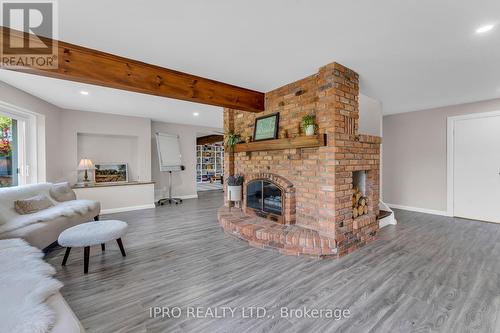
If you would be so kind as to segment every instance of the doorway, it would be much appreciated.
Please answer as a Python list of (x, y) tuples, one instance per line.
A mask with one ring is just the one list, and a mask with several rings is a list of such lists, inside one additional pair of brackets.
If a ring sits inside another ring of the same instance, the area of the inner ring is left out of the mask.
[(216, 132), (209, 133), (197, 133), (196, 158), (196, 176), (197, 192), (219, 190), (220, 192), (223, 188), (224, 168), (224, 146), (222, 133)]
[(493, 112), (452, 117), (448, 117), (448, 213), (453, 216), (477, 220), (500, 223), (500, 209), (498, 209), (500, 200), (500, 112)]

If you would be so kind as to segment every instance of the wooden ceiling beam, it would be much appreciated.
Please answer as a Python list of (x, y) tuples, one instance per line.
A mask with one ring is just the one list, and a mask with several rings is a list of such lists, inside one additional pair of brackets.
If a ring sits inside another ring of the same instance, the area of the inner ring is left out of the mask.
[[(58, 69), (48, 69), (32, 67), (1, 67), (6, 69), (38, 75), (113, 88), (147, 94), (240, 110), (254, 112), (260, 112), (264, 110), (264, 93), (259, 92), (185, 73), (153, 65), (61, 41), (57, 41), (58, 59)], [(2, 26), (3, 42), (13, 38), (21, 43), (29, 37), (29, 35)], [(46, 38), (39, 38), (48, 45), (53, 45), (54, 40)]]

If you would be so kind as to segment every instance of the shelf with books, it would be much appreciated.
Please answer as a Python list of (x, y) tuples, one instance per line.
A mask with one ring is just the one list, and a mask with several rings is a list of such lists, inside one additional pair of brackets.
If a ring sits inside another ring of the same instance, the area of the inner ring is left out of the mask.
[(196, 152), (197, 150), (196, 180), (198, 183), (213, 182), (220, 182), (223, 175), (224, 148), (223, 145), (213, 144), (215, 145), (197, 145)]

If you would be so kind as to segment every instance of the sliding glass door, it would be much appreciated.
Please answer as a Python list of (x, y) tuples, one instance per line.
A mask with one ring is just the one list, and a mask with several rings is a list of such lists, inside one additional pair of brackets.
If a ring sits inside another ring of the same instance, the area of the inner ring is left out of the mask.
[(18, 128), (17, 120), (9, 117), (0, 115), (0, 158), (0, 187), (5, 187), (16, 186), (19, 184), (18, 169)]
[(32, 182), (36, 182), (36, 179), (30, 181), (29, 166), (27, 162), (29, 157), (27, 143), (29, 141), (27, 135), (27, 120), (13, 115), (12, 116), (6, 113), (0, 112), (0, 187), (8, 187), (26, 184)]

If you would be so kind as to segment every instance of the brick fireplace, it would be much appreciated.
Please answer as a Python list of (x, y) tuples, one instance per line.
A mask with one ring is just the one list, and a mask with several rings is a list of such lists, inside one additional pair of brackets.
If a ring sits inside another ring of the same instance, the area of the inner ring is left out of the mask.
[[(357, 73), (337, 63), (333, 63), (323, 67), (315, 74), (267, 93), (265, 111), (257, 114), (233, 109), (224, 109), (224, 122), (225, 132), (235, 132), (246, 138), (252, 135), (256, 117), (279, 112), (279, 135), (296, 141), (304, 137), (300, 124), (302, 117), (308, 114), (315, 114), (319, 137), (325, 138), (323, 144), (309, 148), (275, 148), (271, 141), (265, 150), (227, 153), (224, 162), (226, 176), (239, 173), (244, 176), (242, 209), (228, 209), (229, 201), (219, 211), (219, 221), (226, 231), (248, 241), (252, 246), (276, 248), (285, 254), (305, 254), (323, 257), (344, 255), (364, 245), (375, 237), (378, 230), (379, 175), (380, 149), (381, 138), (358, 133), (359, 111), (358, 107), (359, 77)], [(363, 215), (353, 218), (353, 196), (355, 189), (354, 180), (356, 171), (363, 171), (363, 193), (366, 205)]]

